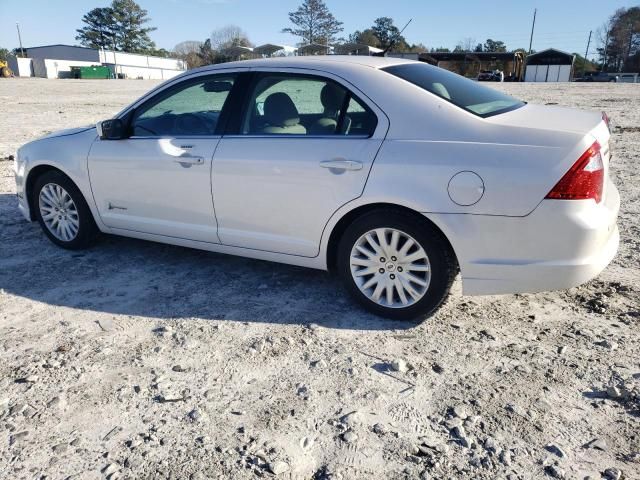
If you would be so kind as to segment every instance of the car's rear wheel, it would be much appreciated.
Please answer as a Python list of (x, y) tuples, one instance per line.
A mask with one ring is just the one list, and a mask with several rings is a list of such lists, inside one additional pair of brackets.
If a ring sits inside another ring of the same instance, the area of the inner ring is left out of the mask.
[(393, 319), (413, 319), (430, 315), (442, 304), (448, 294), (457, 270), (457, 264), (450, 247), (440, 232), (430, 224), (404, 212), (392, 210), (376, 210), (359, 217), (345, 230), (338, 247), (338, 269), (348, 289), (359, 302), (374, 314)]
[(38, 222), (47, 236), (52, 242), (61, 247), (74, 250), (88, 247), (94, 239), (97, 229), (89, 208), (82, 194), (73, 182), (65, 175), (58, 171), (49, 171), (40, 176), (36, 181), (33, 193), (33, 205)]

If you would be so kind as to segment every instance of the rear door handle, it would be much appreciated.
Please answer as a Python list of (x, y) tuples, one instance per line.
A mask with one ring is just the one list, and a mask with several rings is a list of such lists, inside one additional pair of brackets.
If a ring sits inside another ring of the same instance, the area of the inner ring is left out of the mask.
[(181, 164), (182, 165), (199, 165), (204, 164), (204, 159), (203, 157), (193, 156), (181, 156), (183, 157), (178, 157), (174, 159), (174, 161)]
[(324, 168), (334, 169), (341, 170), (348, 170), (355, 171), (363, 169), (363, 165), (361, 162), (357, 161), (342, 159), (334, 159), (332, 160), (326, 160), (320, 162), (320, 166)]

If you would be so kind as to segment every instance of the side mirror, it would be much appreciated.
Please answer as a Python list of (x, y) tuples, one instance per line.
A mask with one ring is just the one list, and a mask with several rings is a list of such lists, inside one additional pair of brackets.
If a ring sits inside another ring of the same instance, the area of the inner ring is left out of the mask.
[(99, 122), (96, 125), (96, 129), (99, 136), (101, 140), (116, 140), (125, 138), (125, 126), (124, 122), (120, 119), (116, 118)]

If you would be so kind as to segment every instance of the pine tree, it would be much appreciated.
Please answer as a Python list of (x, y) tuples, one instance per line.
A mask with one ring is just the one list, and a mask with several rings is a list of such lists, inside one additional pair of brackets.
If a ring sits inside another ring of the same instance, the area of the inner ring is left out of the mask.
[(86, 24), (83, 28), (76, 30), (78, 34), (76, 38), (82, 45), (92, 48), (102, 48), (135, 53), (162, 52), (155, 49), (155, 43), (150, 39), (148, 34), (156, 28), (144, 26), (151, 20), (147, 17), (148, 12), (140, 7), (134, 0), (113, 0), (110, 7), (93, 9), (83, 16), (82, 21)]
[(282, 32), (291, 34), (302, 38), (303, 44), (318, 43), (327, 45), (334, 40), (337, 33), (343, 31), (342, 22), (338, 21), (328, 9), (325, 3), (321, 0), (304, 0), (301, 6), (294, 12), (289, 12), (289, 18), (294, 27), (283, 28)]
[(92, 48), (112, 48), (114, 35), (116, 27), (113, 9), (108, 7), (103, 8), (94, 8), (82, 17), (82, 21), (87, 25), (82, 28), (75, 31), (79, 34), (75, 38), (84, 46)]
[(115, 27), (116, 49), (134, 53), (147, 51), (155, 49), (155, 44), (149, 37), (148, 33), (157, 29), (154, 27), (145, 27), (144, 25), (150, 21), (147, 10), (142, 9), (134, 0), (113, 0), (111, 7), (115, 23)]
[(396, 43), (405, 42), (404, 37), (400, 36), (400, 30), (396, 27), (392, 18), (388, 17), (380, 17), (375, 20), (371, 29), (379, 41), (379, 47), (384, 49), (391, 45), (395, 39)]

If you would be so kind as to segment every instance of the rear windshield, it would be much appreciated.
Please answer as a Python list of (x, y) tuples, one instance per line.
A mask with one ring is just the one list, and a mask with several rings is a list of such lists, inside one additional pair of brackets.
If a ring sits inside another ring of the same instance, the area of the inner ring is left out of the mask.
[(525, 105), (525, 103), (512, 97), (446, 70), (423, 63), (410, 63), (387, 67), (382, 70), (403, 79), (424, 89), (451, 103), (481, 117), (487, 117), (513, 110)]

